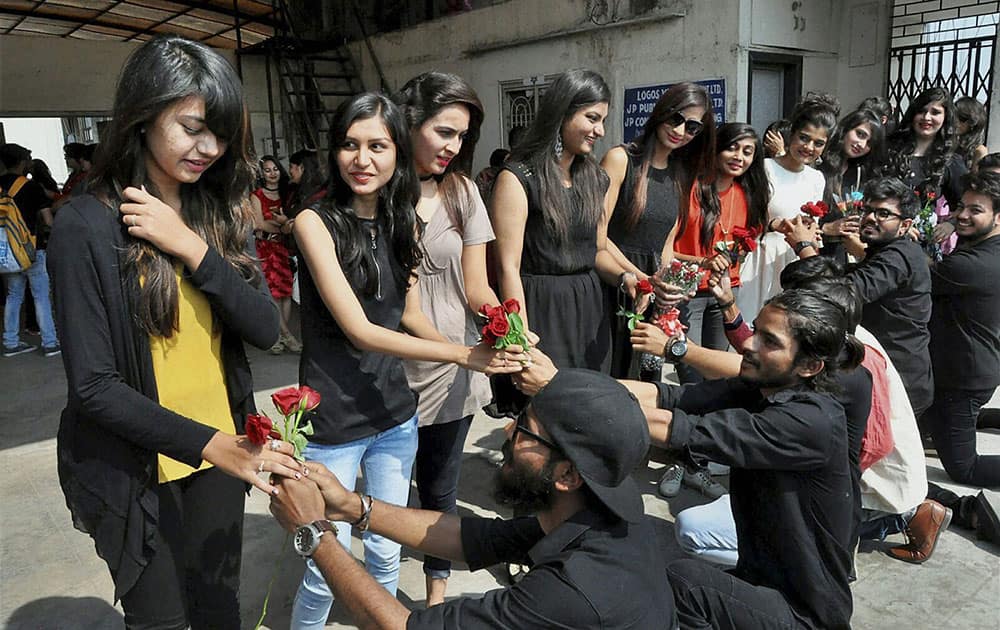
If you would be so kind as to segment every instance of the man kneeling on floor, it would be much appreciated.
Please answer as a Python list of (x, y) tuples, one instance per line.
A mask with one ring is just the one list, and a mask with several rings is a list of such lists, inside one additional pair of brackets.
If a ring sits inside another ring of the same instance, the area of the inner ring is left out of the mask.
[(647, 411), (652, 441), (672, 449), (687, 449), (693, 456), (731, 465), (731, 506), (738, 536), (738, 564), (730, 574), (697, 558), (674, 561), (667, 568), (682, 628), (849, 628), (853, 604), (847, 578), (851, 569), (852, 489), (844, 408), (829, 393), (836, 370), (856, 368), (864, 353), (862, 344), (846, 333), (847, 317), (843, 308), (828, 297), (810, 290), (789, 290), (771, 299), (758, 315), (753, 335), (744, 348), (739, 377), (684, 386), (628, 382)]
[[(495, 482), (498, 502), (537, 515), (510, 520), (471, 518), (395, 506), (347, 491), (322, 465), (309, 462), (309, 477), (280, 483), (280, 493), (272, 498), (271, 511), (286, 530), (295, 531), (295, 550), (315, 561), (338, 599), (344, 603), (361, 628), (636, 628), (672, 628), (676, 625), (672, 594), (665, 578), (665, 563), (652, 523), (644, 517), (642, 499), (630, 473), (640, 464), (649, 447), (648, 425), (636, 399), (623, 385), (594, 371), (559, 370), (532, 400), (524, 413), (508, 427), (504, 463)], [(531, 570), (513, 587), (487, 592), (483, 598), (458, 598), (425, 610), (410, 611), (374, 581), (333, 536), (322, 534), (333, 529), (333, 521), (346, 521), (433, 556), (466, 562), (473, 570), (505, 561), (531, 565)]]

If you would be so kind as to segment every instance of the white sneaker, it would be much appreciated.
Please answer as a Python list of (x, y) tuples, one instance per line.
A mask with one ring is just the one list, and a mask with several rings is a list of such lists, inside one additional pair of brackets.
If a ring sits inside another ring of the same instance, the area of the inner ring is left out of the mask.
[(672, 464), (666, 471), (659, 481), (658, 491), (661, 496), (671, 498), (676, 496), (680, 490), (685, 471), (683, 466), (679, 464)]
[(727, 493), (727, 489), (713, 479), (706, 468), (698, 468), (694, 470), (687, 470), (683, 477), (683, 483), (687, 486), (696, 489), (709, 498), (716, 499)]

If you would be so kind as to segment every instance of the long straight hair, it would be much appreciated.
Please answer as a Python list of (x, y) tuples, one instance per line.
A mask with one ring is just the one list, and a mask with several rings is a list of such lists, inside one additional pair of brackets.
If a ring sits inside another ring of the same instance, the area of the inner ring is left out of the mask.
[(632, 201), (625, 225), (631, 228), (637, 224), (646, 207), (648, 186), (647, 178), (649, 167), (658, 143), (657, 132), (660, 126), (676, 113), (693, 106), (703, 107), (704, 111), (701, 121), (703, 125), (702, 131), (684, 146), (672, 152), (669, 158), (669, 164), (674, 173), (679, 201), (678, 235), (683, 234), (688, 220), (689, 210), (689, 193), (696, 179), (701, 179), (704, 184), (713, 184), (715, 175), (714, 154), (716, 143), (715, 117), (705, 88), (695, 83), (683, 82), (674, 85), (660, 96), (639, 137), (625, 148), (628, 153), (639, 160), (632, 195)]
[(985, 138), (985, 129), (987, 121), (987, 112), (982, 103), (971, 97), (963, 97), (956, 100), (954, 104), (956, 116), (956, 127), (961, 118), (967, 119), (968, 131), (958, 136), (956, 151), (963, 159), (968, 169), (972, 168), (975, 151), (979, 146), (984, 144)]
[(289, 200), (289, 210), (293, 215), (303, 208), (309, 199), (321, 191), (326, 183), (326, 177), (323, 172), (317, 151), (310, 149), (302, 149), (292, 154), (289, 158), (289, 163), (302, 167), (302, 174), (298, 183), (293, 184)]
[(910, 162), (916, 147), (916, 137), (913, 127), (915, 116), (929, 107), (931, 103), (940, 102), (945, 113), (944, 123), (937, 133), (928, 151), (925, 155), (928, 159), (924, 180), (915, 184), (922, 195), (932, 192), (938, 195), (944, 176), (944, 172), (958, 145), (955, 108), (950, 93), (944, 88), (936, 87), (922, 91), (909, 106), (903, 115), (897, 130), (889, 140), (889, 165), (886, 173), (905, 180), (911, 171)]
[(332, 233), (341, 267), (356, 291), (367, 296), (374, 296), (378, 288), (378, 277), (373, 260), (367, 254), (368, 237), (350, 204), (354, 193), (341, 176), (336, 156), (344, 146), (350, 127), (357, 121), (378, 118), (385, 126), (396, 149), (396, 161), (393, 174), (389, 180), (378, 192), (377, 220), (386, 237), (398, 265), (393, 267), (393, 278), (398, 289), (405, 289), (414, 270), (420, 262), (421, 256), (418, 241), (415, 207), (420, 195), (419, 183), (413, 165), (410, 139), (406, 119), (399, 107), (385, 95), (371, 92), (360, 94), (341, 104), (336, 111), (330, 133), (329, 179), (326, 196), (317, 208), (328, 217), (333, 228)]
[(600, 103), (610, 104), (611, 93), (603, 78), (598, 73), (584, 69), (574, 69), (563, 73), (544, 93), (534, 120), (523, 136), (512, 148), (511, 160), (529, 166), (538, 176), (541, 209), (547, 226), (562, 243), (566, 242), (575, 216), (581, 216), (586, 225), (596, 228), (603, 211), (603, 198), (608, 186), (607, 175), (591, 154), (575, 156), (570, 168), (571, 190), (564, 188), (556, 149), (557, 141), (562, 145), (562, 126), (581, 110)]
[[(753, 139), (755, 148), (753, 160), (745, 172), (733, 180), (744, 189), (748, 205), (747, 227), (764, 227), (771, 194), (766, 172), (764, 168), (764, 151), (759, 137), (753, 127), (745, 123), (734, 122), (723, 124), (717, 129), (713, 168), (711, 172), (716, 173), (718, 168), (718, 154), (743, 139)], [(715, 180), (707, 182), (698, 180), (698, 193), (703, 215), (702, 227), (700, 236), (703, 247), (712, 247), (715, 229), (721, 215), (721, 203)]]
[(481, 124), (484, 118), (484, 109), (475, 91), (463, 78), (453, 74), (437, 72), (427, 72), (409, 80), (394, 99), (402, 108), (412, 133), (446, 107), (456, 105), (464, 107), (469, 114), (470, 122), (459, 152), (452, 160), (443, 174), (435, 176), (442, 198), (443, 205), (453, 223), (464, 231), (463, 210), (474, 203), (472, 186), (469, 180), (475, 148), (479, 138)]
[[(117, 216), (125, 187), (144, 187), (155, 196), (161, 195), (146, 171), (147, 146), (144, 132), (166, 109), (191, 96), (204, 99), (206, 126), (227, 149), (195, 183), (180, 185), (183, 220), (253, 285), (262, 281), (255, 260), (246, 248), (253, 225), (252, 211), (246, 200), (254, 180), (251, 132), (241, 84), (229, 62), (206, 46), (174, 35), (155, 37), (132, 53), (126, 62), (118, 80), (111, 123), (100, 144), (90, 176), (91, 190), (110, 204)], [(145, 279), (133, 305), (138, 326), (147, 334), (170, 338), (178, 327), (178, 288), (172, 258), (147, 241), (126, 235), (125, 273), (134, 280)]]
[[(881, 176), (887, 157), (885, 134), (879, 114), (866, 109), (861, 109), (850, 113), (838, 122), (837, 128), (830, 139), (822, 162), (818, 167), (826, 179), (826, 196), (832, 200), (832, 195), (842, 196), (844, 171), (851, 165), (866, 170), (866, 180)], [(846, 134), (862, 124), (869, 124), (871, 132), (868, 143), (870, 151), (862, 157), (852, 160), (846, 156), (844, 142)]]

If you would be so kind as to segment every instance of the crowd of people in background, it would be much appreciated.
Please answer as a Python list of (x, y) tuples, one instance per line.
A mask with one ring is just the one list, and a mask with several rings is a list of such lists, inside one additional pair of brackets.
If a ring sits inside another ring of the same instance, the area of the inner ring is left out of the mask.
[[(412, 78), (396, 94), (362, 93), (344, 102), (333, 115), (328, 156), (306, 148), (288, 157), (254, 156), (240, 82), (227, 62), (202, 44), (167, 35), (140, 46), (121, 71), (111, 123), (100, 145), (65, 145), (70, 177), (60, 190), (45, 165), (20, 145), (3, 145), (1, 183), (36, 238), (34, 264), (5, 276), (4, 357), (35, 351), (21, 336), (21, 311), (28, 286), (45, 356), (62, 355), (70, 390), (58, 437), (59, 477), (76, 525), (91, 534), (109, 567), (128, 627), (239, 627), (239, 582), (245, 483), (271, 494), (273, 512), (308, 562), (293, 603), (292, 628), (323, 628), (336, 596), (365, 627), (657, 627), (850, 627), (855, 551), (860, 542), (902, 532), (907, 542), (885, 547), (896, 560), (923, 564), (951, 523), (1000, 544), (994, 490), (1000, 489), (1000, 455), (978, 452), (976, 429), (1000, 427), (988, 404), (1000, 382), (1000, 156), (984, 146), (985, 106), (936, 86), (915, 94), (902, 114), (876, 95), (847, 111), (834, 95), (809, 92), (785, 119), (760, 130), (740, 121), (718, 124), (704, 87), (683, 81), (664, 91), (637, 138), (597, 155), (613, 98), (605, 79), (591, 70), (568, 70), (547, 87), (530, 126), (515, 129), (474, 179), (472, 164), (486, 110), (468, 81), (433, 71)], [(298, 382), (320, 394), (303, 460), (273, 435), (261, 446), (243, 438), (254, 394), (244, 342), (270, 352), (299, 354)], [(509, 420), (495, 497), (516, 515), (507, 521), (455, 517), (465, 440), (477, 411)], [(713, 501), (677, 514), (677, 542), (693, 557), (667, 565), (651, 540), (631, 473), (648, 459), (666, 461), (657, 490), (669, 499), (687, 484)], [(452, 561), (507, 565), (513, 584), (479, 599), (445, 598)], [(427, 610), (408, 610), (395, 599), (402, 544), (423, 551)], [(480, 311), (503, 306), (522, 321), (528, 345), (486, 345)], [(951, 480), (974, 488), (962, 497), (927, 481), (924, 449), (934, 449)], [(664, 275), (676, 260), (690, 266), (698, 282), (688, 291)], [(362, 532), (365, 573), (349, 555), (352, 525)], [(413, 471), (420, 508), (405, 510)], [(664, 380), (663, 363), (673, 366), (679, 385)], [(685, 332), (658, 319), (675, 312)]]

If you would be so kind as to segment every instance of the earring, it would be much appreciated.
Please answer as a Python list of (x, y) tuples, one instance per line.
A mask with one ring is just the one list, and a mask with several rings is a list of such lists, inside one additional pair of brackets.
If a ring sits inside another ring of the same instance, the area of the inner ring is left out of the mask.
[(561, 134), (558, 134), (554, 144), (554, 151), (557, 159), (561, 159), (563, 152), (563, 143), (561, 138)]

